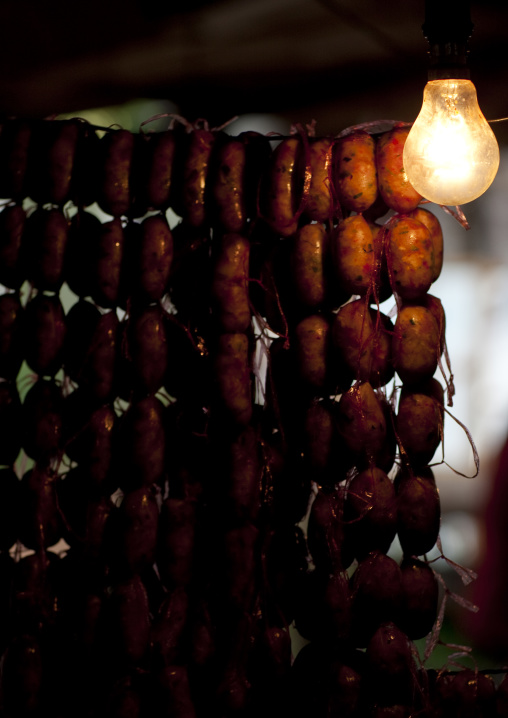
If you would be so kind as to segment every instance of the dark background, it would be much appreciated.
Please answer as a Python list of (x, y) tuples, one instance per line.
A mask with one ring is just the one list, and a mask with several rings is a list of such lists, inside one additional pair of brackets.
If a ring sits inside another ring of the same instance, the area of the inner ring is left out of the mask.
[[(41, 117), (127, 102), (138, 97), (170, 100), (190, 122), (201, 116), (216, 126), (235, 116), (247, 113), (276, 113), (291, 122), (308, 123), (315, 118), (317, 134), (335, 133), (355, 123), (379, 119), (413, 120), (418, 112), (427, 73), (427, 44), (421, 29), (424, 18), (424, 0), (182, 0), (157, 4), (141, 0), (89, 0), (85, 3), (71, 3), (67, 0), (3, 0), (0, 4), (0, 114)], [(471, 12), (474, 28), (470, 43), (470, 66), (482, 109), (488, 120), (508, 115), (507, 78), (508, 2), (497, 0), (471, 0)], [(508, 133), (503, 122), (495, 127), (501, 141)]]

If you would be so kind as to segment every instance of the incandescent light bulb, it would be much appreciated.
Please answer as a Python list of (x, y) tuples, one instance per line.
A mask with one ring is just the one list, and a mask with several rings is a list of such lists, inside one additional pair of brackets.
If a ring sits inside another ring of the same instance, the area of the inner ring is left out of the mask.
[(476, 89), (469, 79), (438, 79), (428, 82), (425, 88), (422, 108), (407, 137), (403, 152), (404, 169), (409, 181), (418, 193), (428, 200), (443, 205), (459, 205), (472, 201), (484, 193), (494, 180), (499, 164), (499, 148), (495, 136), (478, 105)]

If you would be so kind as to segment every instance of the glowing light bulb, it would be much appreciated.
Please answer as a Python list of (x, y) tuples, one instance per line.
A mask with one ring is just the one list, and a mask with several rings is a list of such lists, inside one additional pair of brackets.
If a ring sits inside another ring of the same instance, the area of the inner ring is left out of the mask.
[(475, 88), (472, 82), (466, 79), (441, 79), (428, 82), (425, 88), (422, 108), (406, 140), (403, 152), (404, 169), (410, 183), (425, 198), (441, 205), (459, 205), (472, 201), (484, 193), (494, 180), (499, 166), (499, 148), (496, 138), (479, 107)]

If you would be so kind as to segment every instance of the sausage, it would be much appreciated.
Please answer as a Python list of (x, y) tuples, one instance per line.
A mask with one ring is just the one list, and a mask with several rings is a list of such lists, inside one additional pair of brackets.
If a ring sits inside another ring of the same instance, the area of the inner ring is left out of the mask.
[(26, 454), (35, 461), (44, 460), (55, 457), (61, 451), (63, 440), (63, 400), (61, 389), (53, 380), (45, 379), (39, 379), (28, 391), (25, 397), (22, 408), (22, 446)]
[(147, 591), (140, 577), (136, 575), (113, 585), (106, 610), (110, 620), (111, 649), (112, 655), (119, 665), (127, 668), (131, 668), (141, 665), (149, 650), (150, 628), (150, 615)]
[(411, 640), (417, 640), (426, 636), (431, 630), (437, 618), (438, 612), (439, 584), (431, 566), (423, 561), (407, 556), (401, 561), (402, 593), (401, 613), (397, 619), (397, 624)]
[(98, 185), (100, 177), (101, 163), (100, 153), (103, 147), (96, 130), (90, 123), (79, 118), (77, 122), (79, 131), (71, 180), (70, 199), (79, 210), (91, 205), (98, 199)]
[(46, 209), (41, 208), (30, 214), (27, 220), (24, 233), (22, 250), (25, 256), (26, 277), (40, 291), (58, 292), (65, 278), (65, 259), (69, 228), (69, 223), (62, 210), (56, 208)]
[(126, 386), (123, 387), (124, 392), (135, 391), (140, 391), (151, 394), (157, 391), (164, 383), (167, 371), (169, 350), (167, 338), (165, 313), (159, 304), (155, 304), (144, 307), (135, 307), (129, 316), (123, 324), (123, 338), (122, 347)]
[[(0, 550), (3, 552), (9, 552), (18, 539), (20, 526), (19, 519), (19, 512), (25, 510), (21, 503), (21, 497), (20, 482), (14, 470), (10, 467), (0, 468)], [(3, 647), (3, 636), (0, 632), (0, 647)], [(2, 571), (2, 581), (6, 578), (5, 573)], [(4, 441), (10, 439), (6, 435)], [(18, 444), (20, 447), (20, 441), (18, 437)]]
[(335, 490), (331, 491), (319, 491), (314, 500), (310, 509), (307, 534), (308, 548), (315, 564), (319, 570), (329, 574), (347, 569), (353, 560), (352, 548), (347, 541), (346, 526), (343, 514), (344, 504), (344, 496), (342, 490)]
[(129, 265), (121, 270), (129, 275), (123, 277), (124, 290), (135, 300), (151, 303), (161, 300), (167, 290), (173, 256), (173, 237), (167, 220), (162, 214), (147, 216), (140, 224), (130, 222), (127, 228), (126, 253), (126, 264)]
[(41, 710), (43, 701), (44, 679), (43, 667), (44, 663), (40, 643), (36, 636), (23, 634), (14, 636), (8, 646), (5, 655), (1, 679), (1, 690), (3, 702), (6, 711), (12, 715), (18, 714), (25, 715), (35, 714)]
[(249, 339), (245, 333), (228, 333), (219, 335), (213, 363), (214, 367), (214, 374), (217, 391), (217, 407), (220, 413), (224, 413), (234, 424), (247, 425), (253, 416)]
[(325, 399), (311, 401), (302, 418), (302, 430), (301, 445), (305, 466), (305, 471), (311, 479), (321, 486), (330, 487), (334, 485), (346, 476), (347, 471), (350, 467), (346, 459), (346, 452), (337, 431), (335, 418), (334, 403)]
[(444, 418), (444, 390), (437, 379), (432, 378), (423, 383), (403, 388), (400, 396), (396, 420), (398, 440), (409, 461), (413, 467), (425, 465), (431, 461), (442, 439)]
[(223, 476), (222, 485), (218, 490), (217, 514), (226, 517), (234, 516), (240, 521), (255, 521), (261, 507), (262, 466), (259, 450), (259, 433), (253, 426), (249, 425), (230, 435), (229, 431), (220, 441), (217, 458), (217, 472)]
[(21, 202), (27, 195), (27, 174), (33, 125), (33, 122), (23, 119), (10, 119), (2, 125), (0, 135), (0, 165), (2, 169), (0, 180), (0, 197)]
[(439, 534), (441, 513), (439, 493), (432, 470), (426, 466), (414, 472), (403, 470), (399, 471), (394, 482), (397, 498), (397, 533), (404, 556), (420, 556), (432, 550), (437, 540)]
[(365, 557), (370, 551), (377, 550), (387, 553), (396, 533), (397, 507), (395, 490), (392, 482), (385, 472), (375, 466), (371, 466), (353, 477), (347, 488), (347, 494), (344, 513), (349, 538), (357, 559)]
[(189, 678), (187, 666), (179, 664), (165, 665), (158, 670), (154, 672), (155, 686), (155, 699), (159, 714), (161, 718), (196, 718), (196, 713), (191, 688), (191, 682)]
[(77, 389), (65, 398), (64, 414), (65, 422), (65, 452), (72, 461), (76, 461), (86, 473), (86, 479), (91, 490), (103, 490), (107, 493), (107, 487), (111, 481), (110, 473), (113, 463), (113, 439), (117, 422), (117, 416), (111, 404), (104, 404), (98, 407), (85, 386), (83, 389)]
[(382, 134), (377, 138), (376, 147), (376, 165), (378, 178), (379, 192), (388, 207), (400, 213), (410, 212), (417, 207), (422, 197), (410, 184), (403, 166), (403, 149), (410, 127), (395, 127), (394, 129)]
[(86, 467), (75, 466), (66, 473), (64, 478), (56, 482), (56, 491), (58, 507), (63, 522), (62, 537), (71, 547), (81, 547), (85, 540), (89, 505), (96, 497), (96, 487), (92, 486)]
[(110, 496), (104, 496), (91, 496), (86, 505), (85, 538), (83, 544), (83, 556), (87, 567), (92, 571), (92, 575), (99, 576), (108, 570), (106, 562), (107, 552), (106, 548), (107, 544), (106, 538), (111, 518), (116, 510), (111, 500)]
[[(117, 386), (117, 379), (116, 371), (118, 364), (118, 333), (119, 321), (117, 315), (113, 310), (99, 315), (91, 334), (90, 342), (81, 360), (81, 364), (76, 375), (76, 379), (81, 387), (86, 388), (98, 403), (106, 402), (114, 398)], [(79, 331), (77, 326), (74, 331)]]
[(392, 344), (392, 354), (394, 368), (404, 384), (413, 384), (432, 377), (437, 368), (441, 350), (441, 342), (442, 336), (437, 323), (431, 311), (422, 304), (404, 304), (399, 311), (395, 323)]
[(89, 236), (90, 256), (90, 296), (100, 307), (109, 308), (124, 305), (126, 297), (125, 279), (122, 275), (125, 245), (125, 232), (120, 218), (115, 218), (94, 227), (95, 231)]
[(298, 212), (302, 195), (304, 176), (300, 169), (301, 155), (301, 141), (299, 137), (291, 137), (282, 140), (273, 151), (262, 185), (261, 194), (261, 211), (267, 222), (274, 232), (283, 237), (288, 237), (294, 234), (298, 225)]
[(326, 295), (326, 263), (329, 244), (328, 236), (323, 223), (310, 223), (302, 226), (291, 241), (290, 268), (294, 294), (299, 304), (312, 309), (316, 309), (323, 305)]
[(0, 296), (0, 377), (7, 379), (15, 379), (17, 376), (24, 358), (25, 348), (25, 332), (24, 319), (25, 311), (21, 303), (19, 294), (16, 292), (12, 293), (7, 293)]
[(113, 571), (117, 571), (122, 575), (142, 574), (152, 566), (155, 560), (157, 543), (157, 533), (159, 517), (159, 509), (156, 497), (151, 487), (146, 485), (125, 493), (122, 499), (119, 509), (115, 514), (114, 526), (110, 532), (112, 539), (109, 563)]
[(339, 203), (348, 210), (361, 214), (370, 208), (376, 200), (378, 195), (378, 187), (375, 157), (375, 139), (367, 133), (362, 131), (357, 131), (339, 139), (333, 147), (333, 181)]
[(2, 381), (0, 384), (0, 435), (2, 439), (0, 443), (0, 465), (12, 466), (17, 458), (21, 445), (21, 403), (17, 388), (14, 381)]
[(382, 247), (379, 238), (375, 239), (368, 223), (360, 214), (347, 218), (339, 224), (332, 238), (332, 258), (335, 276), (344, 291), (350, 295), (365, 295), (369, 293), (375, 295), (379, 282)]
[(101, 209), (107, 214), (118, 217), (128, 214), (131, 204), (131, 170), (133, 162), (135, 138), (134, 134), (126, 129), (107, 131), (100, 141), (100, 161), (97, 197), (97, 201)]
[(32, 370), (41, 376), (54, 376), (61, 368), (63, 356), (66, 327), (64, 311), (62, 304), (58, 295), (47, 295), (39, 293), (26, 304), (25, 311), (25, 358), (28, 365)]
[[(247, 522), (227, 529), (221, 538), (220, 552), (224, 575), (223, 594), (225, 605), (230, 612), (237, 611), (246, 612), (246, 616), (252, 609), (252, 603), (257, 592), (256, 572), (258, 557), (257, 544), (260, 530), (252, 524)], [(231, 616), (227, 616), (227, 622)]]
[(192, 228), (200, 228), (209, 224), (209, 217), (207, 196), (208, 192), (208, 177), (212, 150), (216, 137), (216, 133), (205, 129), (193, 129), (189, 136), (185, 156), (183, 162), (182, 175), (180, 179), (181, 185), (181, 208), (178, 204), (174, 209)]
[(366, 305), (363, 298), (342, 305), (336, 314), (332, 326), (332, 342), (335, 350), (351, 371), (357, 380), (367, 381), (375, 388), (386, 385), (392, 378), (394, 373), (391, 354), (393, 326), (391, 320), (385, 315)]
[(27, 258), (23, 251), (23, 239), (26, 223), (26, 213), (21, 205), (11, 205), (4, 208), (0, 215), (0, 283), (10, 289), (18, 290), (27, 277), (26, 262)]
[(195, 502), (186, 498), (178, 498), (169, 496), (162, 504), (158, 529), (156, 551), (157, 565), (163, 585), (170, 591), (179, 587), (187, 587), (193, 578), (194, 557), (197, 516), (197, 506)]
[(56, 487), (57, 476), (53, 470), (36, 465), (22, 476), (20, 490), (20, 505), (23, 509), (18, 516), (19, 522), (18, 537), (23, 545), (36, 551), (40, 551), (54, 545), (62, 538), (63, 532), (62, 520), (58, 509)]
[(250, 243), (245, 237), (235, 233), (228, 233), (219, 238), (218, 247), (213, 267), (213, 272), (211, 286), (212, 311), (217, 325), (220, 331), (232, 333), (246, 331), (250, 325), (251, 318), (248, 287)]
[(425, 296), (431, 286), (435, 272), (435, 266), (433, 245), (429, 231), (426, 226), (417, 220), (404, 216), (395, 220), (389, 227), (385, 242), (386, 259), (392, 290), (405, 300), (418, 300)]
[(180, 586), (168, 592), (161, 604), (158, 611), (153, 620), (151, 627), (151, 650), (153, 665), (169, 665), (177, 662), (181, 657), (184, 644), (184, 634), (189, 612), (189, 598), (186, 589)]
[(440, 276), (443, 264), (443, 235), (441, 226), (439, 221), (435, 214), (423, 207), (419, 207), (407, 214), (412, 218), (420, 222), (426, 226), (429, 231), (433, 249), (434, 259), (434, 267), (432, 277), (433, 283)]
[(372, 551), (358, 562), (357, 568), (350, 580), (353, 597), (353, 626), (355, 645), (361, 647), (366, 646), (374, 633), (383, 622), (396, 621), (400, 610), (402, 595), (401, 570), (397, 562), (391, 557), (380, 551)]
[(327, 639), (336, 643), (348, 642), (350, 637), (351, 621), (351, 609), (352, 599), (346, 572), (337, 568), (332, 571), (319, 568), (302, 576), (295, 613), (295, 626), (301, 636), (308, 641), (319, 643)]
[(294, 336), (297, 367), (301, 379), (306, 387), (312, 391), (322, 390), (326, 386), (329, 376), (330, 321), (324, 316), (319, 314), (314, 314), (303, 319), (296, 325)]
[(382, 454), (385, 448), (387, 433), (387, 424), (381, 403), (370, 384), (366, 382), (357, 382), (346, 392), (341, 397), (338, 408), (338, 429), (350, 450), (357, 456), (360, 461), (376, 462), (377, 458)]
[(80, 130), (78, 120), (43, 120), (34, 124), (31, 138), (27, 180), (27, 194), (40, 205), (49, 203), (61, 206), (71, 197), (71, 185)]
[(135, 203), (140, 208), (138, 213), (140, 217), (149, 209), (167, 209), (170, 205), (173, 186), (176, 147), (179, 140), (177, 130), (169, 129), (161, 132), (150, 132), (141, 137), (139, 153), (140, 157), (138, 169), (138, 178), (134, 178)]
[[(416, 667), (413, 657), (411, 645), (407, 635), (394, 622), (383, 622), (377, 629), (370, 639), (366, 649), (366, 670), (364, 676), (365, 684), (375, 697), (375, 702), (387, 705), (397, 703), (407, 705), (413, 700), (414, 692), (414, 674)], [(379, 715), (378, 711), (374, 711), (373, 715)]]
[(164, 480), (166, 468), (166, 453), (163, 404), (155, 395), (150, 395), (133, 401), (119, 421), (118, 430), (115, 440), (115, 454), (117, 461), (118, 480), (121, 488), (125, 491), (160, 483)]
[(330, 221), (334, 213), (333, 201), (331, 189), (331, 176), (333, 140), (329, 138), (309, 138), (309, 158), (310, 180), (309, 188), (304, 203), (304, 214), (310, 221), (323, 222)]
[(247, 220), (247, 213), (245, 197), (246, 167), (247, 154), (245, 141), (232, 137), (224, 136), (216, 144), (214, 151), (210, 195), (213, 219), (219, 230), (225, 233), (243, 233)]

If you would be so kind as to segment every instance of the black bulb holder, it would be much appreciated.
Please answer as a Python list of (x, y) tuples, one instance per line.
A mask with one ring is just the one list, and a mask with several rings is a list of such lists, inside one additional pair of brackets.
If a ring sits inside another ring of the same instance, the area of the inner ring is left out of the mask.
[(471, 20), (469, 0), (425, 0), (425, 21), (422, 27), (423, 33), (429, 44), (429, 63), (428, 80), (449, 79), (470, 79), (470, 73), (468, 62), (468, 42), (473, 30), (473, 24)]

